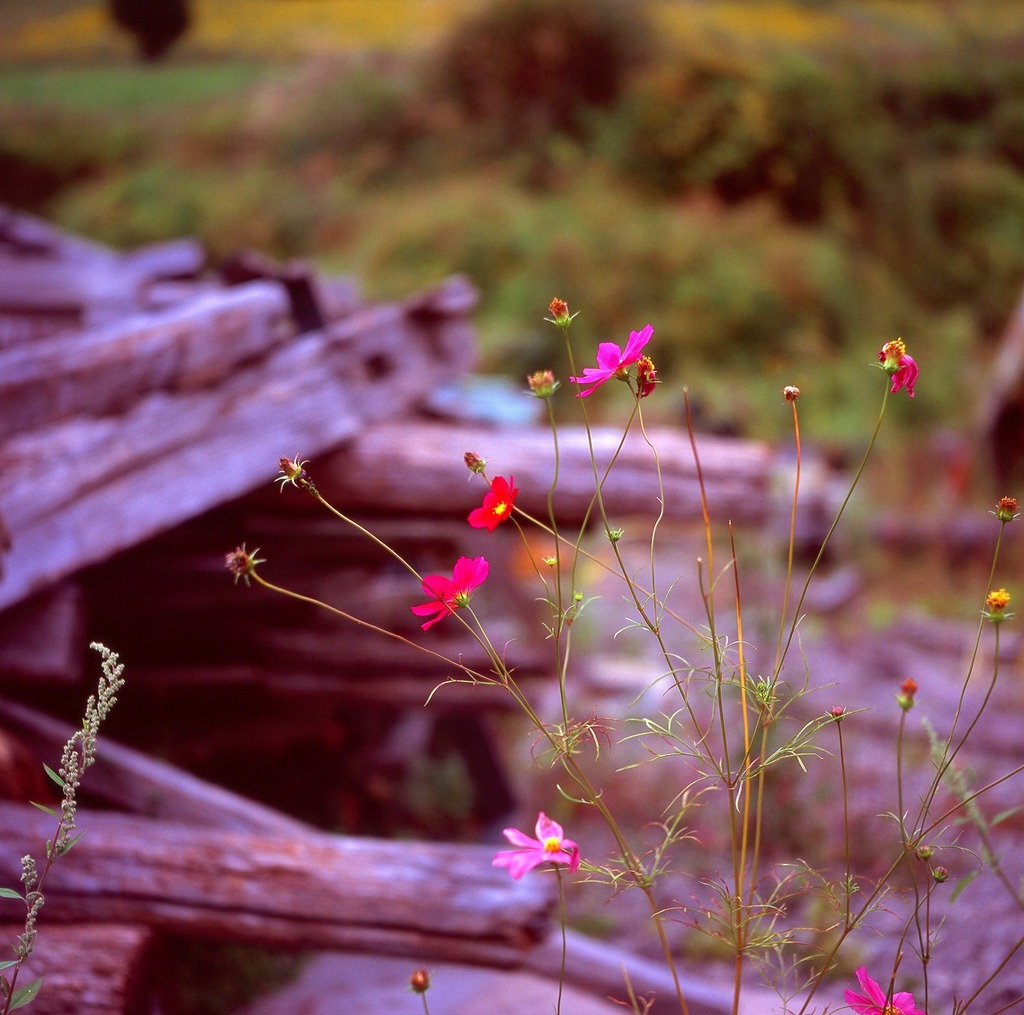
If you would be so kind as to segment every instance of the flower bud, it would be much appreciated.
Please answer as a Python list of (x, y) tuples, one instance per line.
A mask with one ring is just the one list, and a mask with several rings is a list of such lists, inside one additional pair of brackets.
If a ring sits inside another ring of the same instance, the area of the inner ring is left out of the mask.
[(937, 866), (931, 870), (931, 876), (935, 882), (941, 884), (946, 882), (950, 875), (948, 868), (941, 866)]
[(829, 713), (832, 718), (838, 722), (845, 718), (846, 714), (845, 708), (841, 706), (834, 706)]
[(279, 460), (279, 469), (281, 473), (275, 481), (281, 483), (281, 491), (283, 492), (284, 486), (290, 484), (297, 487), (308, 483), (309, 477), (305, 469), (308, 462), (303, 460), (297, 454), (294, 460), (283, 456)]
[(542, 399), (550, 398), (560, 386), (560, 382), (556, 380), (552, 371), (544, 370), (528, 375), (527, 381), (531, 394)]
[(485, 459), (473, 452), (466, 452), (464, 455), (464, 463), (471, 472), (481, 474), (485, 471), (487, 463)]
[(895, 698), (901, 709), (907, 711), (915, 705), (914, 696), (918, 688), (917, 683), (912, 678), (908, 678), (900, 685), (900, 694)]
[(1015, 497), (1004, 496), (997, 502), (996, 516), (1000, 521), (1005, 523), (1015, 520), (1018, 516), (1018, 501)]
[(410, 989), (417, 994), (425, 994), (430, 986), (430, 975), (428, 970), (424, 966), (413, 971), (410, 977)]
[(800, 395), (800, 390), (797, 386), (787, 385), (782, 390), (784, 397), (787, 402), (795, 402)]
[(559, 298), (553, 298), (548, 308), (551, 317), (547, 319), (560, 327), (566, 327), (570, 324), (573, 317), (570, 313), (567, 303), (563, 300)]

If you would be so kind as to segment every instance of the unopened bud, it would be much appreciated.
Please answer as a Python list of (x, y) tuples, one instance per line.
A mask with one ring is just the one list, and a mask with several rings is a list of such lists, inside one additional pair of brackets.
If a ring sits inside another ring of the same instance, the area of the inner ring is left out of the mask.
[(1017, 498), (1006, 496), (999, 499), (997, 504), (996, 515), (999, 520), (1004, 523), (1014, 520), (1018, 517), (1018, 503)]
[(570, 314), (568, 306), (566, 302), (559, 298), (554, 298), (549, 305), (548, 309), (551, 317), (547, 319), (561, 327), (565, 327), (569, 325), (574, 315)]
[(485, 471), (487, 463), (485, 459), (473, 452), (466, 452), (464, 455), (464, 463), (471, 472), (481, 474)]
[(914, 697), (918, 689), (917, 683), (911, 678), (906, 678), (900, 686), (900, 694), (895, 698), (901, 709), (907, 711), (914, 706)]
[(555, 379), (553, 372), (549, 370), (542, 370), (529, 375), (527, 381), (531, 393), (539, 398), (550, 398), (561, 384)]

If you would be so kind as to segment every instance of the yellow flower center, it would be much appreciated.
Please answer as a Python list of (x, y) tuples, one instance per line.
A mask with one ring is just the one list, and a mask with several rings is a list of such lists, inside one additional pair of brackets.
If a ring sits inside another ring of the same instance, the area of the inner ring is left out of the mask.
[(883, 1010), (883, 1015), (904, 1015), (896, 1006), (887, 1004)]
[(544, 840), (543, 848), (546, 853), (558, 853), (561, 849), (561, 841), (558, 837), (550, 836)]
[(889, 342), (884, 346), (883, 351), (887, 360), (898, 360), (906, 354), (906, 346), (903, 340), (899, 338)]
[(503, 517), (511, 509), (507, 502), (502, 501), (497, 503), (493, 508), (493, 512), (497, 517)]

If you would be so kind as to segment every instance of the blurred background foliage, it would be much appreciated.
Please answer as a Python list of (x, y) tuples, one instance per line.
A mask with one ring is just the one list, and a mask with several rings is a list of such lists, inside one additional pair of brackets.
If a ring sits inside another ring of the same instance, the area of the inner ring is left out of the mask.
[(36, 0), (32, 5), (0, 4), (0, 200), (122, 247), (189, 233), (202, 239), (215, 259), (249, 246), (281, 258), (309, 257), (327, 271), (354, 274), (370, 297), (401, 297), (454, 271), (467, 272), (480, 288), (484, 368), (517, 376), (540, 367), (566, 368), (543, 308), (556, 294), (584, 313), (575, 325), (586, 348), (652, 321), (665, 389), (651, 410), (679, 419), (680, 387), (690, 385), (706, 423), (735, 433), (782, 437), (789, 421), (777, 389), (788, 382), (804, 388), (801, 410), (809, 434), (858, 447), (872, 422), (883, 378), (866, 368), (883, 342), (902, 334), (923, 369), (916, 400), (893, 406), (905, 425), (958, 427), (970, 423), (992, 345), (1014, 308), (1024, 277), (1024, 22), (1001, 0), (387, 0), (192, 0), (183, 32), (158, 61), (137, 59), (132, 35), (115, 25), (110, 6), (94, 0)]

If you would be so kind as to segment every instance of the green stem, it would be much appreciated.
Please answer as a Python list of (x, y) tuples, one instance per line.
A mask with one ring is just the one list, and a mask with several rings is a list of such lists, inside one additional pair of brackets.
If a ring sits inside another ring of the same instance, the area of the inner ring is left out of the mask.
[(881, 408), (869, 442), (854, 476), (852, 483), (843, 500), (837, 513), (826, 534), (804, 582), (783, 649), (778, 658), (772, 677), (777, 678), (781, 670), (792, 643), (799, 620), (801, 608), (806, 597), (811, 581), (824, 554), (827, 546), (841, 519), (863, 474), (877, 439), (884, 416), (890, 389), (887, 377)]

